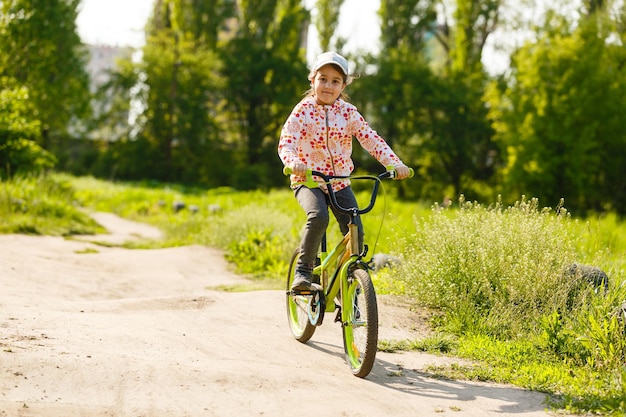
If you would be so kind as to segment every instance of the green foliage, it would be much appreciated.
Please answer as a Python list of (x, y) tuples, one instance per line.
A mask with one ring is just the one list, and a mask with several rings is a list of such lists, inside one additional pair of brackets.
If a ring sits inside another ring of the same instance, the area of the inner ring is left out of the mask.
[(451, 216), (450, 210), (436, 207), (431, 216), (416, 220), (416, 233), (405, 239), (406, 251), (403, 278), (410, 293), (426, 305), (443, 310), (446, 314), (445, 322), (448, 330), (459, 333), (483, 332), (501, 337), (509, 337), (528, 330), (544, 312), (550, 312), (568, 296), (562, 278), (564, 267), (577, 258), (573, 224), (564, 208), (557, 208), (556, 213), (548, 209), (538, 210), (538, 200), (522, 200), (510, 207), (504, 207), (499, 200), (491, 208), (460, 199), (460, 210)]
[(520, 338), (513, 341), (500, 341), (486, 335), (474, 334), (460, 337), (455, 354), (476, 361), (471, 365), (457, 365), (450, 368), (441, 367), (430, 369), (437, 374), (450, 377), (510, 383), (530, 389), (551, 394), (550, 403), (551, 407), (563, 409), (578, 414), (589, 413), (597, 415), (618, 416), (626, 411), (625, 393), (626, 369), (622, 364), (609, 368), (596, 368), (588, 366), (580, 366), (562, 358), (552, 356), (541, 350), (539, 344), (532, 338), (526, 339)]
[[(416, 168), (416, 181), (400, 187), (399, 197), (441, 200), (463, 194), (472, 199), (491, 200), (498, 194), (509, 196), (530, 195), (554, 204), (564, 197), (575, 214), (612, 211), (620, 215), (626, 213), (626, 184), (618, 173), (624, 172), (626, 157), (623, 118), (625, 87), (623, 5), (612, 2), (587, 2), (574, 13), (547, 12), (542, 22), (520, 20), (526, 9), (497, 0), (439, 2), (426, 0), (385, 0), (380, 2), (381, 47), (378, 53), (367, 55), (360, 50), (350, 57), (358, 79), (348, 88), (360, 110), (405, 161)], [(13, 0), (0, 2), (0, 73), (16, 81), (11, 90), (26, 88), (30, 108), (21, 117), (32, 128), (38, 123), (39, 134), (23, 137), (58, 157), (61, 167), (75, 173), (138, 181), (146, 178), (209, 187), (228, 185), (241, 189), (270, 188), (283, 183), (280, 171), (276, 169), (276, 139), (287, 114), (308, 86), (305, 39), (311, 16), (319, 29), (321, 46), (341, 48), (348, 42), (331, 34), (343, 4), (340, 0), (320, 0), (308, 11), (300, 0), (227, 1), (159, 0), (146, 27), (147, 41), (140, 62), (123, 61), (99, 95), (94, 119), (87, 124), (89, 93), (85, 64), (88, 56), (76, 32), (75, 20), (80, 1)], [(495, 29), (533, 31), (532, 39), (512, 54), (511, 71), (496, 78), (484, 73), (481, 61)], [(22, 139), (12, 139), (9, 147), (21, 150), (10, 158), (19, 159), (27, 171), (50, 167), (54, 159)], [(377, 162), (355, 146), (356, 165), (370, 171)], [(76, 143), (91, 128), (99, 141)], [(0, 171), (8, 172), (5, 160)]]
[(493, 132), (483, 97), (484, 91), (484, 75), (480, 73), (462, 73), (435, 80), (435, 87), (439, 91), (425, 102), (430, 107), (428, 123), (432, 136), (431, 140), (425, 140), (421, 149), (426, 158), (420, 159), (420, 175), (435, 179), (442, 189), (446, 185), (451, 188), (448, 198), (462, 193), (472, 198), (486, 199), (484, 188), (490, 189), (498, 161), (496, 147), (493, 141)]
[(420, 351), (432, 353), (450, 353), (455, 351), (457, 347), (457, 340), (453, 335), (442, 333), (436, 333), (436, 334), (424, 337), (423, 339), (410, 341), (406, 340), (396, 341), (381, 340), (378, 344), (378, 350), (381, 351), (394, 353), (400, 351)]
[[(377, 61), (377, 73), (357, 80), (347, 88), (354, 98), (354, 102), (368, 119), (369, 123), (383, 136), (405, 163), (416, 167), (416, 184), (402, 184), (402, 194), (411, 197), (431, 191), (427, 188), (432, 179), (421, 165), (426, 163), (427, 158), (432, 154), (423, 155), (428, 133), (425, 132), (430, 121), (430, 114), (428, 106), (432, 104), (428, 98), (436, 95), (438, 85), (426, 62), (419, 54), (415, 54), (403, 47), (389, 48), (384, 56)], [(380, 168), (378, 162), (356, 144), (353, 158), (358, 166), (365, 171), (374, 172)], [(383, 107), (384, 111), (377, 111)]]
[(283, 258), (284, 248), (281, 240), (281, 236), (276, 234), (271, 230), (264, 230), (249, 232), (244, 241), (232, 242), (229, 246), (226, 258), (230, 261), (235, 262), (239, 265), (239, 269), (242, 273), (254, 275), (265, 275), (270, 274), (278, 276), (284, 271), (286, 265)]
[(127, 61), (105, 89), (111, 94), (100, 95), (106, 100), (114, 97), (117, 102), (103, 120), (112, 125), (127, 124), (118, 117), (127, 110), (121, 85), (128, 89), (128, 80), (136, 80), (134, 99), (140, 112), (136, 124), (119, 142), (107, 146), (106, 154), (92, 172), (100, 176), (110, 175), (127, 180), (150, 179), (211, 187), (227, 185), (245, 189), (275, 185), (283, 179), (279, 169), (272, 169), (277, 158), (275, 141), (286, 116), (293, 106), (306, 82), (306, 67), (302, 39), (308, 14), (299, 0), (251, 2), (210, 1), (190, 2), (167, 0), (158, 3), (146, 28), (147, 37), (142, 61), (134, 65)]
[(456, 74), (473, 74), (480, 73), (482, 69), (481, 61), (485, 40), (496, 27), (497, 23), (501, 16), (501, 8), (504, 2), (500, 0), (455, 0), (456, 6), (454, 13), (455, 28), (451, 32), (453, 36), (448, 46), (451, 53), (451, 71)]
[[(92, 119), (89, 123), (90, 137), (91, 141), (101, 141), (105, 143), (116, 142), (128, 138), (131, 134), (131, 128), (129, 124), (129, 116), (139, 102), (143, 92), (142, 88), (137, 88), (140, 78), (140, 69), (127, 57), (121, 57), (117, 60), (116, 67), (108, 72), (107, 80), (94, 85), (95, 92), (92, 104), (94, 111)], [(130, 105), (135, 100), (135, 106)], [(140, 117), (136, 122), (141, 122)], [(131, 50), (129, 48), (128, 56)]]
[(53, 167), (56, 161), (53, 155), (40, 147), (36, 142), (40, 135), (40, 121), (32, 118), (35, 109), (29, 97), (28, 88), (19, 85), (15, 80), (7, 77), (0, 77), (0, 179), (10, 177), (14, 175), (26, 175), (33, 172), (37, 173)]
[(289, 0), (281, 2), (264, 0), (260, 2), (244, 1), (240, 4), (240, 18), (235, 36), (219, 50), (226, 86), (226, 116), (242, 152), (236, 162), (240, 174), (236, 179), (237, 188), (252, 189), (276, 185), (283, 179), (279, 169), (275, 169), (276, 153), (276, 142), (285, 119), (308, 85), (306, 80), (307, 72), (303, 43), (309, 16), (299, 0)]
[[(445, 8), (438, 2), (415, 0), (381, 0), (381, 52), (375, 55), (350, 57), (363, 77), (349, 87), (356, 104), (393, 147), (419, 173), (413, 185), (401, 187), (399, 196), (440, 200), (462, 193), (473, 199), (491, 199), (498, 193), (511, 196), (527, 194), (555, 204), (563, 196), (572, 210), (581, 214), (587, 209), (624, 211), (624, 181), (615, 173), (624, 171), (624, 139), (620, 111), (624, 106), (623, 69), (624, 51), (615, 39), (624, 37), (618, 14), (608, 14), (609, 4), (591, 2), (582, 14), (571, 17), (548, 12), (545, 22), (531, 22), (521, 30), (536, 30), (537, 36), (513, 55), (512, 71), (495, 80), (488, 89), (489, 76), (482, 69), (483, 48), (495, 29), (524, 25), (502, 0), (455, 1)], [(138, 180), (148, 178), (207, 186), (229, 185), (241, 189), (268, 188), (282, 183), (280, 172), (271, 167), (276, 159), (275, 142), (284, 119), (306, 86), (306, 63), (302, 37), (311, 13), (319, 29), (321, 45), (332, 45), (332, 30), (341, 1), (318, 1), (315, 10), (305, 10), (300, 1), (246, 1), (236, 4), (225, 0), (190, 2), (169, 0), (160, 2), (147, 27), (148, 38), (143, 61), (130, 74), (147, 74), (140, 97), (144, 110), (132, 135), (111, 146), (91, 172), (101, 176)], [(358, 165), (370, 171), (376, 163), (357, 147), (354, 154)], [(338, 49), (345, 40), (335, 39)]]
[(622, 47), (614, 45), (607, 39), (615, 34), (608, 30), (610, 23), (596, 18), (581, 21), (574, 31), (570, 32), (571, 23), (555, 13), (547, 13), (546, 29), (536, 42), (529, 42), (517, 51), (512, 60), (513, 76), (498, 93), (490, 92), (491, 114), (497, 134), (496, 138), (507, 165), (502, 171), (502, 186), (514, 194), (531, 192), (543, 201), (557, 201), (563, 197), (582, 214), (585, 209), (625, 211), (622, 180), (614, 180), (616, 172), (623, 172), (625, 164), (626, 137), (621, 116), (624, 106), (624, 52)]
[(68, 236), (78, 234), (90, 234), (103, 231), (101, 227), (86, 214), (73, 204), (75, 200), (74, 194), (70, 184), (62, 180), (46, 176), (37, 177), (14, 177), (11, 181), (0, 181), (0, 233), (13, 233)]
[(4, 166), (7, 170), (0, 177), (8, 177), (16, 174), (21, 175), (32, 173), (42, 172), (53, 167), (57, 159), (50, 153), (43, 149), (33, 141), (27, 139), (19, 138), (18, 139), (10, 140), (5, 144), (0, 147), (0, 162), (4, 162)]
[[(555, 405), (578, 412), (589, 411), (620, 414), (624, 412), (624, 362), (626, 358), (626, 319), (625, 312), (626, 289), (622, 279), (624, 268), (623, 254), (626, 246), (611, 242), (612, 233), (598, 232), (605, 229), (597, 219), (592, 220), (595, 226), (572, 219), (564, 207), (539, 209), (537, 199), (523, 200), (507, 208), (499, 201), (488, 207), (461, 200), (459, 210), (442, 209), (435, 205), (431, 215), (415, 219), (415, 232), (396, 244), (393, 249), (402, 253), (404, 264), (392, 273), (400, 283), (395, 288), (406, 291), (416, 303), (442, 312), (443, 316), (433, 316), (432, 324), (459, 337), (454, 354), (478, 361), (476, 365), (437, 369), (435, 372), (451, 376), (510, 383), (554, 394)], [(577, 281), (563, 272), (566, 266), (576, 261), (597, 262), (614, 280), (606, 291), (584, 281)], [(615, 227), (614, 218), (609, 217), (610, 223), (606, 228)]]
[[(219, 66), (215, 52), (209, 50), (189, 34), (167, 26), (150, 33), (146, 45), (143, 49), (144, 58), (140, 69), (145, 75), (143, 82), (147, 88), (142, 98), (144, 103), (143, 117), (145, 128), (140, 130), (136, 139), (143, 146), (130, 143), (126, 147), (143, 148), (152, 157), (141, 159), (146, 166), (135, 168), (131, 176), (127, 174), (123, 177), (135, 179), (145, 178), (194, 184), (214, 185), (221, 174), (228, 169), (229, 157), (221, 152), (224, 145), (217, 142), (217, 111), (221, 105), (220, 86), (216, 76)], [(137, 158), (122, 158), (130, 163), (126, 166), (131, 169)], [(215, 163), (207, 163), (210, 159)]]
[(59, 135), (66, 134), (72, 121), (86, 117), (89, 111), (89, 78), (86, 71), (87, 51), (82, 45), (76, 30), (76, 20), (80, 0), (5, 0), (0, 3), (0, 73), (14, 78), (22, 85), (28, 88), (29, 96), (36, 110), (37, 117), (41, 122), (41, 135), (37, 138), (45, 148), (50, 140), (59, 139)]
[[(553, 313), (542, 316), (539, 323), (542, 330), (540, 337), (545, 345), (546, 349), (560, 356), (564, 356), (568, 354), (568, 349), (574, 342), (575, 335), (571, 332), (567, 331), (560, 315), (557, 311), (551, 312)], [(568, 356), (575, 356), (570, 353)]]
[[(344, 0), (317, 0), (317, 14), (314, 19), (314, 23), (319, 35), (320, 47), (322, 51), (336, 50), (342, 48), (331, 48), (331, 41), (336, 32), (339, 19), (340, 10)], [(340, 45), (343, 40), (337, 40)]]
[(587, 350), (585, 358), (589, 366), (595, 369), (605, 369), (610, 370), (619, 369), (626, 361), (626, 289), (623, 282), (620, 287), (612, 289), (605, 297), (592, 297), (587, 300), (574, 323), (578, 336), (577, 341)]
[[(403, 191), (403, 195), (437, 200), (463, 193), (473, 198), (486, 197), (492, 186), (497, 160), (496, 146), (492, 142), (493, 133), (483, 98), (486, 78), (480, 60), (485, 39), (493, 29), (500, 13), (501, 0), (454, 2), (454, 17), (439, 13), (437, 2), (414, 0), (386, 0), (381, 2), (382, 53), (363, 64), (367, 68), (376, 67), (371, 75), (352, 86), (355, 100), (371, 119), (373, 124), (405, 161), (416, 168), (418, 183)], [(447, 20), (452, 18), (461, 24), (453, 28)]]

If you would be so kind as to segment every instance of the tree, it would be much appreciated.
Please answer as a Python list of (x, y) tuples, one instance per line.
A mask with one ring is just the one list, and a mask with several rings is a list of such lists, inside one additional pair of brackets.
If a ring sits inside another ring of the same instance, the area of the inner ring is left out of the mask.
[[(431, 3), (427, 0), (412, 0), (406, 1), (389, 0), (382, 1), (379, 11), (381, 22), (381, 49), (378, 54), (356, 58), (357, 66), (354, 72), (358, 79), (345, 90), (353, 97), (353, 102), (366, 117), (371, 124), (402, 158), (404, 162), (416, 168), (419, 174), (418, 159), (419, 149), (423, 141), (423, 134), (427, 128), (424, 124), (425, 107), (424, 98), (430, 94), (432, 73), (426, 59), (426, 36), (434, 16), (429, 8)], [(354, 149), (354, 159), (358, 167), (370, 171), (376, 170), (379, 164), (357, 145)], [(402, 183), (397, 186), (401, 196), (414, 195), (425, 190), (415, 186), (415, 181), (423, 181), (424, 175), (418, 175), (410, 184)]]
[[(141, 62), (119, 79), (122, 85), (136, 74), (140, 114), (132, 137), (110, 146), (116, 155), (118, 174), (133, 178), (141, 175), (156, 179), (208, 185), (228, 185), (246, 188), (281, 183), (285, 180), (277, 166), (276, 142), (282, 123), (307, 84), (303, 45), (308, 13), (297, 0), (244, 2), (197, 0), (156, 0), (153, 14), (146, 27), (147, 38)], [(137, 154), (142, 156), (139, 161), (130, 162)]]
[(482, 192), (480, 185), (488, 183), (493, 172), (494, 146), (491, 141), (492, 132), (486, 117), (487, 110), (482, 97), (487, 76), (482, 69), (480, 58), (485, 39), (493, 28), (491, 24), (482, 26), (473, 20), (494, 22), (492, 0), (473, 2), (459, 0), (452, 16), (440, 15), (443, 2), (432, 0), (382, 0), (379, 13), (381, 17), (382, 49), (375, 61), (376, 73), (368, 78), (372, 81), (360, 80), (371, 92), (370, 99), (376, 102), (367, 109), (374, 115), (373, 119), (383, 134), (401, 154), (410, 156), (408, 162), (414, 164), (418, 173), (417, 180), (421, 197), (442, 198), (444, 193), (456, 195), (463, 192), (472, 198)]
[(5, 0), (0, 3), (0, 74), (14, 78), (17, 82), (28, 88), (31, 99), (36, 109), (37, 119), (41, 121), (41, 134), (37, 139), (44, 148), (49, 147), (51, 139), (57, 140), (67, 135), (73, 121), (84, 118), (89, 114), (89, 79), (85, 69), (88, 56), (76, 31), (75, 21), (80, 0)]
[(404, 48), (406, 53), (410, 51), (413, 53), (424, 52), (433, 45), (427, 45), (428, 39), (433, 33), (433, 31), (436, 27), (436, 21), (435, 2), (431, 0), (385, 0), (381, 2), (379, 13), (381, 20), (381, 38), (383, 51), (389, 48)]
[(511, 77), (501, 93), (507, 100), (494, 100), (492, 110), (498, 132), (497, 138), (501, 151), (506, 153), (507, 164), (502, 173), (504, 188), (510, 191), (536, 196), (550, 204), (556, 204), (564, 197), (567, 207), (582, 214), (587, 209), (600, 210), (611, 209), (626, 213), (623, 194), (626, 184), (620, 173), (626, 170), (626, 131), (622, 116), (626, 93), (625, 55), (622, 47), (607, 42), (614, 26), (605, 21), (606, 15), (596, 10), (595, 14), (583, 18), (573, 31), (571, 22), (556, 13), (549, 13), (544, 27), (545, 33), (535, 42), (528, 42), (513, 56)]
[(237, 162), (238, 186), (248, 188), (270, 185), (285, 181), (277, 165), (276, 145), (282, 125), (298, 97), (308, 84), (306, 80), (307, 71), (303, 47), (309, 15), (298, 0), (263, 0), (259, 1), (241, 1), (236, 34), (219, 50), (224, 69), (222, 75), (226, 81), (226, 112), (232, 131), (234, 141), (240, 149), (240, 158)]
[[(136, 133), (124, 142), (130, 159), (142, 153), (139, 163), (122, 163), (123, 174), (133, 177), (148, 176), (155, 179), (207, 185), (219, 185), (224, 180), (221, 176), (230, 168), (227, 157), (223, 153), (219, 138), (218, 120), (221, 116), (223, 91), (217, 77), (220, 66), (219, 58), (211, 48), (217, 41), (215, 34), (224, 29), (229, 16), (227, 7), (231, 2), (224, 2), (188, 0), (158, 0), (155, 4), (153, 14), (146, 27), (146, 44), (143, 49), (143, 59), (118, 80), (134, 79), (138, 82), (135, 89), (138, 93), (134, 98), (139, 111)], [(216, 27), (204, 28), (204, 22), (209, 22)]]
[(36, 144), (36, 140), (41, 133), (39, 121), (31, 117), (35, 109), (33, 104), (29, 99), (29, 93), (27, 88), (19, 85), (16, 80), (5, 77), (0, 77), (0, 178), (8, 178), (18, 174), (28, 174), (54, 167), (55, 161), (54, 156)]
[[(332, 49), (331, 46), (334, 47), (331, 42), (336, 32), (339, 20), (340, 10), (344, 0), (317, 0), (317, 14), (314, 20), (315, 26), (319, 35), (320, 46), (322, 51), (328, 51)], [(343, 40), (338, 40), (338, 47), (343, 44)]]
[(447, 64), (442, 68), (440, 101), (433, 106), (433, 139), (426, 144), (426, 149), (436, 155), (434, 168), (438, 165), (443, 168), (452, 187), (454, 197), (463, 192), (468, 198), (485, 197), (489, 195), (492, 184), (491, 180), (498, 161), (497, 148), (493, 142), (493, 133), (488, 116), (488, 109), (483, 97), (488, 79), (482, 64), (482, 55), (487, 39), (497, 26), (500, 16), (503, 0), (455, 0), (451, 18), (441, 13), (438, 18), (444, 23), (437, 26), (434, 32), (436, 38), (446, 52)]
[(449, 52), (450, 62), (450, 68), (453, 73), (477, 73), (482, 72), (482, 54), (489, 35), (496, 29), (500, 16), (503, 0), (455, 0), (456, 5), (453, 15), (453, 28), (446, 18), (442, 28), (445, 35), (437, 37)]

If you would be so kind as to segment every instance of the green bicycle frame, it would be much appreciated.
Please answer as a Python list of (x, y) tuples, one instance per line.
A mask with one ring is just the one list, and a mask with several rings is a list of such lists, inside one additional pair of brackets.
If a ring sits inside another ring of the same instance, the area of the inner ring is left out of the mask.
[[(340, 243), (335, 246), (330, 253), (324, 252), (320, 253), (320, 265), (314, 268), (313, 274), (321, 277), (321, 283), (325, 293), (326, 299), (326, 307), (325, 312), (331, 312), (335, 310), (336, 306), (334, 301), (339, 293), (346, 294), (347, 277), (351, 266), (359, 260), (361, 256), (359, 252), (358, 238), (351, 238), (358, 236), (357, 225), (351, 223), (349, 226), (349, 231), (343, 238)], [(334, 271), (334, 274), (328, 283), (328, 276), (330, 271)], [(342, 309), (342, 316), (346, 309)], [(346, 317), (342, 317), (342, 321), (345, 321)]]

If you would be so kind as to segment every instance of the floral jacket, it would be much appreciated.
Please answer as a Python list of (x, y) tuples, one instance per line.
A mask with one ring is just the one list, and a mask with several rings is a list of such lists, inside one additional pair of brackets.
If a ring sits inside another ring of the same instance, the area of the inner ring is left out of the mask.
[[(356, 137), (362, 147), (384, 166), (391, 165), (395, 166), (403, 164), (383, 138), (372, 129), (359, 112), (355, 106), (339, 98), (331, 105), (321, 105), (317, 104), (314, 97), (306, 97), (295, 106), (284, 125), (281, 134), (278, 147), (278, 153), (285, 166), (291, 166), (294, 162), (299, 161), (306, 164), (308, 168), (330, 175), (350, 175), (354, 168), (354, 164), (351, 158), (352, 152), (352, 136)], [(346, 187), (350, 184), (349, 180), (341, 180), (333, 183), (333, 190), (337, 191)], [(305, 178), (292, 175), (291, 180), (292, 189), (302, 182)]]

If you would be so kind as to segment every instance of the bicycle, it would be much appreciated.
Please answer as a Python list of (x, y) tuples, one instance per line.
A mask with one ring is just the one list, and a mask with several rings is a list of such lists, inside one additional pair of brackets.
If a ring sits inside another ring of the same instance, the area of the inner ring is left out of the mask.
[[(295, 269), (300, 253), (298, 247), (294, 252), (290, 261), (286, 285), (286, 304), (289, 325), (294, 338), (300, 342), (305, 343), (312, 337), (317, 326), (322, 325), (324, 314), (338, 310), (334, 321), (341, 323), (346, 360), (353, 374), (358, 377), (364, 378), (370, 373), (375, 361), (378, 339), (378, 313), (375, 289), (369, 273), (371, 262), (364, 261), (368, 251), (366, 244), (361, 252), (358, 237), (358, 226), (351, 220), (346, 234), (330, 252), (327, 251), (327, 237), (325, 232), (313, 272), (313, 283), (310, 290), (291, 290), (291, 284), (294, 278)], [(311, 188), (320, 186), (313, 176), (321, 178), (327, 186), (330, 205), (343, 213), (350, 215), (352, 220), (371, 211), (374, 206), (382, 179), (395, 177), (396, 173), (393, 167), (387, 167), (387, 171), (375, 176), (329, 176), (317, 171), (307, 170), (305, 185)], [(370, 180), (374, 181), (369, 204), (365, 209), (340, 207), (330, 184), (335, 179)], [(291, 168), (286, 168), (282, 171), (287, 175), (291, 174)], [(415, 173), (411, 168), (409, 178)]]

